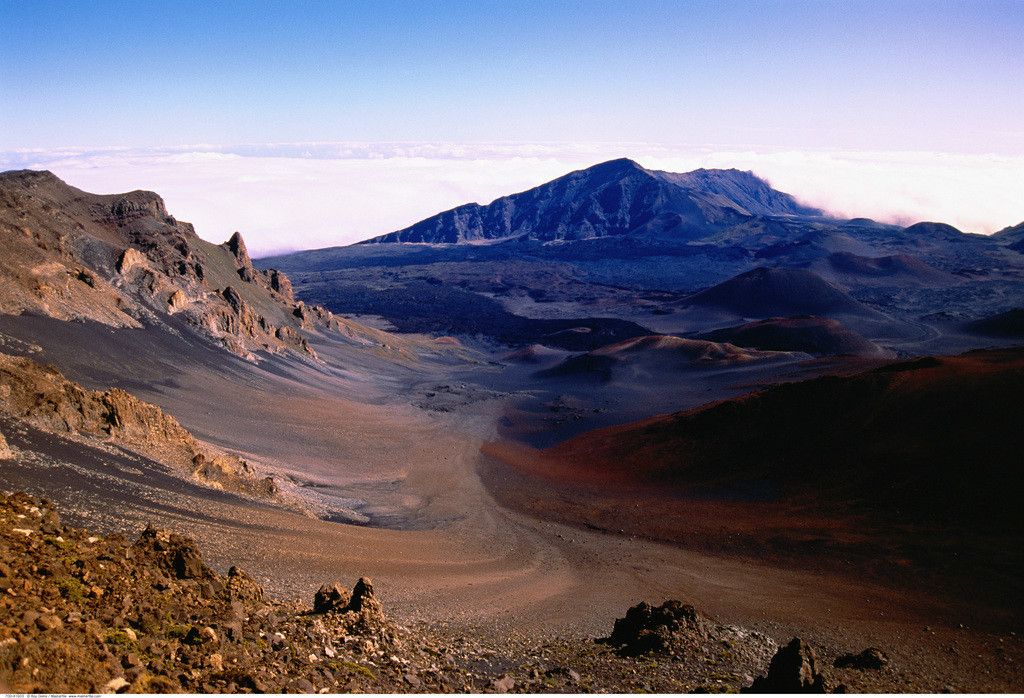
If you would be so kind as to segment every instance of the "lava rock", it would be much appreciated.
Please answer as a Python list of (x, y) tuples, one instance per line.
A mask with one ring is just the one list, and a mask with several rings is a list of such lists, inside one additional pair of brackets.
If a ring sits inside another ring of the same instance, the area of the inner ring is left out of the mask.
[(878, 670), (884, 668), (889, 662), (888, 657), (880, 650), (874, 647), (870, 647), (857, 654), (845, 654), (838, 657), (834, 662), (835, 668), (849, 668), (861, 670)]
[(313, 613), (344, 612), (348, 608), (350, 601), (350, 596), (348, 591), (340, 582), (336, 581), (329, 584), (324, 585), (314, 594), (313, 607)]
[(621, 655), (630, 656), (669, 652), (680, 634), (705, 635), (704, 623), (693, 606), (674, 600), (669, 600), (657, 607), (642, 601), (628, 610), (625, 617), (615, 621), (611, 635), (603, 641), (617, 648)]
[(788, 644), (779, 650), (771, 660), (767, 674), (756, 679), (750, 687), (743, 691), (747, 693), (780, 693), (785, 694), (808, 693), (826, 693), (826, 684), (824, 676), (820, 670), (816, 650), (799, 638), (795, 638)]

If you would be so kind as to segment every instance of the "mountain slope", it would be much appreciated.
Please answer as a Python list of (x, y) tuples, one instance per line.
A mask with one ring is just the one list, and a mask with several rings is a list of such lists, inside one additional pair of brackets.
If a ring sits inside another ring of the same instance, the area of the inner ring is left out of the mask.
[(701, 170), (680, 174), (646, 170), (631, 160), (619, 159), (576, 171), (528, 191), (500, 198), (488, 205), (469, 204), (441, 213), (402, 230), (372, 239), (366, 243), (460, 243), (520, 238), (545, 241), (586, 239), (631, 234), (682, 236), (732, 224), (754, 215), (791, 216), (817, 216), (819, 211), (800, 205), (789, 195), (773, 190), (768, 184), (751, 173), (734, 170)]

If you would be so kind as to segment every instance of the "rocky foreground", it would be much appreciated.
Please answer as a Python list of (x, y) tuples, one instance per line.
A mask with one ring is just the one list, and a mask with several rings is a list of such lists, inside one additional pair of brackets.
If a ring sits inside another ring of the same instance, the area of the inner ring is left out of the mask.
[(233, 567), (224, 576), (208, 567), (191, 539), (148, 526), (134, 542), (118, 535), (106, 537), (64, 525), (48, 502), (21, 493), (0, 495), (0, 689), (18, 692), (545, 692), (737, 692), (819, 692), (849, 688), (880, 690), (891, 684), (887, 657), (875, 648), (840, 658), (827, 667), (812, 648), (797, 638), (781, 649), (762, 633), (717, 624), (676, 600), (656, 607), (641, 602), (615, 623), (610, 637), (600, 639), (470, 638), (433, 626), (404, 627), (388, 619), (369, 579), (360, 579), (351, 592), (336, 582), (323, 585), (309, 604), (271, 599), (245, 572)]

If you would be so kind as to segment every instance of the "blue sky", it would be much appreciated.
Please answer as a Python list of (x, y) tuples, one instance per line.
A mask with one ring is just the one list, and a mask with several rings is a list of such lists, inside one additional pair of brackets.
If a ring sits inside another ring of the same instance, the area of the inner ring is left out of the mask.
[(30, 147), (350, 140), (644, 141), (728, 145), (923, 149), (965, 152), (1024, 153), (1024, 51), (1024, 2), (855, 2), (443, 2), (31, 2), (2, 0), (0, 149)]
[(142, 188), (162, 193), (175, 216), (195, 223), (199, 234), (216, 242), (241, 229), (256, 253), (347, 243), (393, 230), (469, 200), (485, 202), (606, 159), (631, 156), (645, 166), (681, 171), (703, 166), (748, 168), (779, 188), (836, 213), (896, 222), (941, 220), (975, 232), (991, 232), (1024, 220), (1024, 0), (1005, 2), (772, 2), (439, 2), (408, 0), (404, 2), (62, 2), (0, 0), (0, 169), (50, 169), (76, 187), (107, 193)]

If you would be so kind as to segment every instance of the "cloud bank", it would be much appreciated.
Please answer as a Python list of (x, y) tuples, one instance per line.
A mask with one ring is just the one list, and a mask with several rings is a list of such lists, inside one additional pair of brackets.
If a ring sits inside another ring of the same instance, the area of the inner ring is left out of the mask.
[(0, 169), (49, 169), (71, 185), (100, 194), (148, 188), (161, 194), (175, 217), (192, 222), (202, 237), (218, 243), (239, 229), (254, 255), (347, 244), (401, 228), (436, 213), (470, 201), (485, 203), (503, 195), (527, 189), (573, 170), (618, 157), (631, 157), (647, 168), (684, 172), (700, 167), (732, 167), (750, 170), (804, 202), (845, 217), (866, 217), (904, 224), (924, 220), (946, 222), (968, 232), (990, 233), (1024, 220), (1024, 157), (913, 152), (736, 149), (633, 143), (558, 144), (454, 143), (304, 143), (220, 146), (206, 144), (162, 149), (76, 148), (0, 152)]

